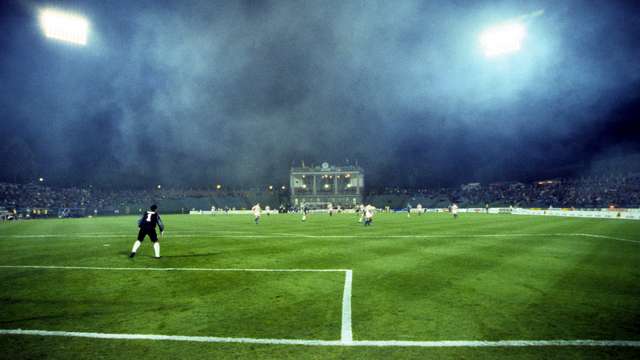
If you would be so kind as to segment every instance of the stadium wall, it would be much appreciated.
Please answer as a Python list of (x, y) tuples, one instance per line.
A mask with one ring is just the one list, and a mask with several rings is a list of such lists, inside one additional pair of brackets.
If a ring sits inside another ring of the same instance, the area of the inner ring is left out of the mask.
[[(511, 208), (488, 208), (488, 214), (506, 214), (521, 215), (544, 216), (558, 216), (588, 218), (640, 220), (640, 209), (618, 209), (612, 210), (608, 209), (594, 210), (549, 209), (551, 210), (535, 209)], [(188, 213), (191, 215), (223, 215), (227, 214), (238, 215), (245, 215), (252, 214), (252, 210), (230, 210), (226, 212), (219, 210), (214, 212), (207, 210), (193, 210)], [(487, 209), (481, 208), (460, 208), (458, 213), (487, 213)], [(421, 210), (426, 213), (441, 212), (448, 212), (448, 208), (426, 208)], [(329, 213), (324, 209), (311, 211), (317, 213)], [(345, 209), (343, 213), (354, 213), (354, 209)], [(270, 214), (278, 214), (277, 210), (271, 210)], [(412, 209), (411, 212), (416, 213), (421, 212), (417, 209)], [(378, 209), (380, 213), (384, 209)], [(263, 210), (263, 215), (267, 212)]]
[(539, 209), (530, 209), (514, 208), (511, 213), (515, 215), (527, 215), (550, 216), (579, 217), (586, 218), (617, 219), (640, 220), (640, 209), (617, 209), (587, 210), (554, 209), (545, 210)]

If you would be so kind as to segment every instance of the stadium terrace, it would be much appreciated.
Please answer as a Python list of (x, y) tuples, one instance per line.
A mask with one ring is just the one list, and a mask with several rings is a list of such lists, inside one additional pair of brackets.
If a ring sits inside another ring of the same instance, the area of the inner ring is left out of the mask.
[[(57, 188), (36, 183), (25, 184), (0, 183), (0, 206), (26, 217), (56, 217), (66, 208), (75, 209), (74, 214), (91, 215), (123, 215), (139, 213), (150, 203), (160, 203), (165, 213), (187, 213), (192, 210), (248, 210), (257, 202), (272, 208), (292, 210), (301, 207), (291, 201), (290, 193), (286, 189), (264, 186), (247, 190), (215, 189), (186, 189), (156, 188), (144, 190), (110, 190), (91, 187), (77, 187)], [(422, 208), (446, 208), (453, 202), (464, 208), (502, 207), (599, 209), (604, 208), (640, 208), (640, 174), (627, 174), (555, 180), (537, 181), (532, 183), (512, 182), (502, 182), (483, 185), (475, 183), (454, 188), (418, 189), (388, 188), (369, 190), (364, 196), (364, 203), (370, 203), (379, 208), (397, 210), (420, 204)], [(343, 210), (356, 207), (345, 205)]]

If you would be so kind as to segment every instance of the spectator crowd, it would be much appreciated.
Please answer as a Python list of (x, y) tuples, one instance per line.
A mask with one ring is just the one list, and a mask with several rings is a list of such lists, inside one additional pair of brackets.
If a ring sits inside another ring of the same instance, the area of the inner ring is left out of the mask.
[(640, 174), (620, 175), (596, 176), (571, 179), (560, 179), (537, 181), (532, 183), (510, 182), (500, 182), (488, 184), (472, 183), (455, 188), (419, 189), (414, 190), (394, 188), (385, 190), (382, 194), (403, 194), (408, 197), (408, 201), (416, 202), (423, 199), (422, 205), (429, 207), (440, 207), (437, 203), (447, 204), (456, 203), (463, 207), (483, 207), (487, 205), (496, 207), (507, 206), (535, 208), (606, 208), (612, 206), (623, 208), (640, 208)]
[[(463, 207), (507, 206), (537, 208), (604, 208), (612, 206), (623, 208), (640, 208), (640, 174), (596, 176), (572, 179), (562, 179), (539, 181), (531, 183), (511, 182), (503, 182), (488, 184), (473, 183), (453, 188), (434, 188), (412, 189), (388, 188), (378, 192), (371, 192), (365, 196), (365, 201), (380, 207), (401, 207), (420, 204), (424, 207), (444, 207), (454, 202)], [(286, 190), (269, 198), (265, 197), (266, 190), (255, 189), (242, 191), (202, 189), (171, 189), (133, 190), (98, 189), (91, 187), (76, 187), (58, 188), (39, 183), (20, 184), (10, 183), (0, 183), (0, 207), (7, 209), (48, 209), (52, 213), (64, 208), (81, 208), (87, 210), (87, 215), (93, 213), (114, 213), (130, 207), (132, 213), (137, 212), (139, 206), (165, 200), (178, 200), (188, 198), (208, 198), (210, 206), (214, 203), (218, 208), (229, 207), (249, 207), (257, 199), (272, 199), (274, 208), (285, 201)]]
[[(159, 187), (154, 189), (136, 190), (99, 189), (91, 186), (83, 187), (53, 187), (38, 183), (21, 184), (0, 182), (0, 207), (9, 210), (17, 209), (19, 212), (35, 214), (34, 209), (47, 209), (47, 215), (56, 214), (65, 209), (71, 209), (71, 214), (76, 210), (83, 210), (78, 213), (83, 215), (100, 214), (137, 213), (153, 203), (173, 203), (173, 209), (164, 209), (172, 212), (187, 211), (192, 208), (188, 205), (194, 203), (193, 199), (204, 199), (206, 203), (205, 208), (209, 208), (213, 205), (221, 209), (227, 207), (231, 209), (250, 208), (256, 200), (273, 200), (279, 198), (281, 191), (261, 191), (257, 189), (239, 190), (223, 189), (188, 189), (166, 188)], [(200, 205), (204, 203), (195, 201)]]

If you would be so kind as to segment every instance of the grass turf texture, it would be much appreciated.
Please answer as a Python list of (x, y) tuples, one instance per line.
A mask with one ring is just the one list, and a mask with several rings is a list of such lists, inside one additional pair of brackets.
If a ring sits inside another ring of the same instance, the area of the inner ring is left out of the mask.
[[(30, 221), (0, 225), (0, 265), (46, 265), (112, 267), (320, 269), (353, 269), (352, 319), (354, 340), (552, 340), (557, 339), (640, 340), (640, 243), (571, 235), (581, 233), (639, 241), (640, 221), (581, 219), (500, 215), (464, 214), (456, 220), (445, 214), (412, 215), (379, 214), (369, 229), (356, 222), (355, 214), (313, 215), (303, 224), (297, 215), (264, 216), (259, 225), (253, 224), (253, 216), (163, 216), (168, 234), (161, 242), (163, 259), (155, 261), (148, 238), (133, 261), (127, 256), (136, 234), (136, 218), (130, 217)], [(339, 340), (344, 273), (146, 272), (90, 270), (0, 268), (0, 328), (203, 336)], [(67, 357), (106, 358), (239, 358), (419, 358), (429, 356), (459, 358), (638, 358), (639, 348), (538, 347), (534, 348), (351, 348), (237, 344), (204, 344), (157, 341), (132, 341), (0, 335), (0, 347), (7, 358)]]

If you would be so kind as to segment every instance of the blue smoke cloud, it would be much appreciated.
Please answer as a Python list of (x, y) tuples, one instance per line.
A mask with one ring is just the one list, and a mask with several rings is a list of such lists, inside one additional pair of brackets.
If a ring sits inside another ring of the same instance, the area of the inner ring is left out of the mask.
[[(595, 156), (599, 159), (615, 147), (616, 154), (637, 151), (638, 142), (612, 132), (595, 145), (594, 138), (609, 126), (630, 129), (625, 116), (615, 110), (636, 103), (640, 76), (637, 7), (617, 2), (594, 4), (579, 1), (497, 2), (457, 1), (446, 4), (415, 1), (383, 2), (338, 1), (297, 3), (270, 1), (206, 2), (85, 2), (76, 9), (91, 18), (92, 34), (87, 48), (70, 47), (42, 39), (26, 10), (8, 9), (2, 13), (3, 55), (0, 66), (2, 100), (0, 114), (7, 129), (1, 140), (21, 139), (31, 153), (28, 170), (19, 170), (9, 161), (0, 175), (5, 178), (43, 173), (62, 182), (106, 183), (116, 186), (145, 186), (156, 183), (199, 185), (220, 182), (243, 184), (285, 183), (291, 161), (342, 163), (346, 157), (365, 166), (370, 184), (451, 185), (467, 181), (520, 180), (578, 174)], [(478, 36), (484, 27), (544, 8), (544, 15), (528, 20), (526, 40), (520, 53), (497, 59), (486, 59), (478, 46)]]

